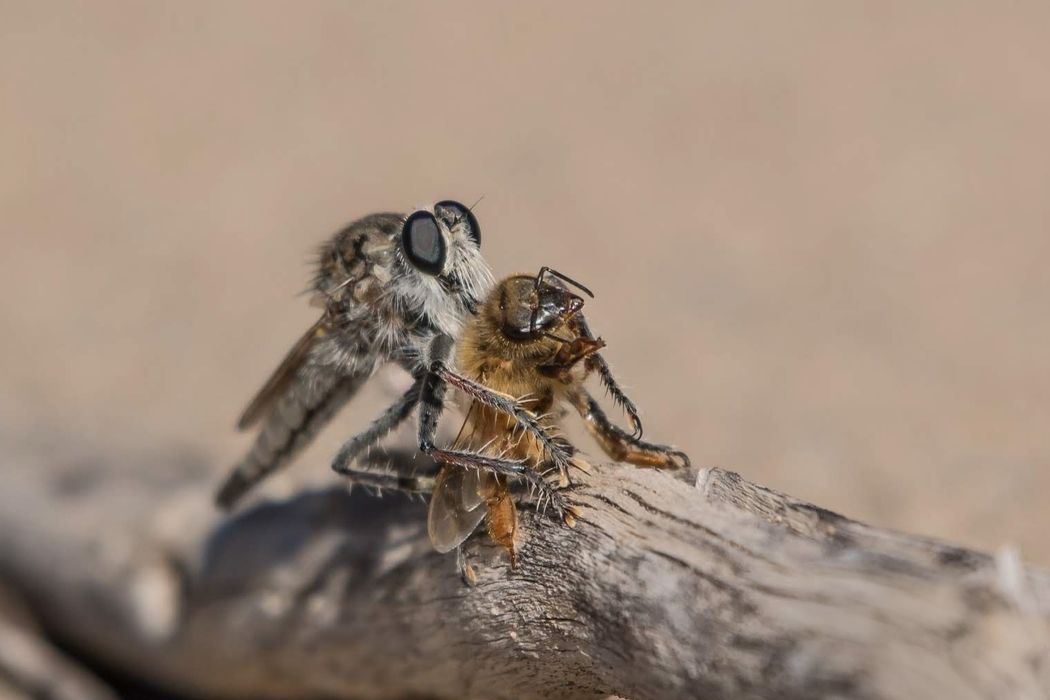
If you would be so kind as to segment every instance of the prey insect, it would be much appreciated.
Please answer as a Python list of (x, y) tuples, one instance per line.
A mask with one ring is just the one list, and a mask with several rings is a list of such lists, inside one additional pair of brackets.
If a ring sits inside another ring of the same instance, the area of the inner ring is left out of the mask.
[[(568, 289), (564, 282), (592, 297), (589, 290), (558, 272), (544, 267), (536, 276), (516, 275), (503, 280), (485, 300), (478, 314), (469, 319), (456, 347), (456, 367), (464, 379), (486, 387), (527, 410), (548, 437), (560, 459), (552, 459), (552, 447), (512, 414), (468, 395), (466, 417), (452, 449), (472, 451), (520, 463), (533, 486), (537, 475), (543, 484), (556, 477), (562, 487), (570, 484), (570, 466), (585, 472), (590, 469), (571, 444), (558, 434), (566, 405), (575, 408), (606, 453), (615, 458), (643, 466), (670, 468), (688, 466), (688, 456), (672, 448), (641, 441), (637, 411), (619, 388), (600, 353), (605, 342), (591, 334), (582, 313), (584, 299)], [(491, 539), (507, 551), (513, 565), (516, 561), (517, 516), (510, 486), (516, 475), (481, 469), (465, 469), (455, 461), (445, 461), (435, 478), (359, 469), (349, 471), (352, 480), (375, 487), (432, 493), (428, 517), (428, 533), (437, 551), (455, 550), (485, 518)], [(636, 429), (632, 435), (614, 425), (585, 387), (584, 380), (595, 371), (619, 399)], [(571, 524), (576, 515), (557, 490), (539, 492), (540, 504), (546, 501)]]

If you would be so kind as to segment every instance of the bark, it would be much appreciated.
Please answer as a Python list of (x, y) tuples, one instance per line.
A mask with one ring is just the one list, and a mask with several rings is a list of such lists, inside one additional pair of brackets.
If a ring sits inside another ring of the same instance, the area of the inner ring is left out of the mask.
[(476, 588), (464, 585), (455, 556), (432, 553), (425, 538), (425, 506), (397, 495), (381, 499), (335, 487), (263, 502), (226, 517), (211, 508), (214, 471), (174, 453), (106, 454), (82, 445), (61, 449), (36, 444), (7, 450), (6, 485), (0, 494), (0, 574), (50, 633), (83, 655), (159, 686), (203, 697), (304, 698), (472, 697), (513, 698), (622, 696), (639, 700), (685, 698), (1043, 698), (1050, 694), (1050, 576), (1024, 567), (1009, 549), (993, 557), (926, 539), (872, 528), (745, 481), (735, 473), (709, 468), (690, 480), (620, 465), (602, 465), (572, 495), (582, 514), (574, 529), (522, 507), (520, 567), (512, 572), (498, 549), (475, 536), (465, 551), (478, 576)]

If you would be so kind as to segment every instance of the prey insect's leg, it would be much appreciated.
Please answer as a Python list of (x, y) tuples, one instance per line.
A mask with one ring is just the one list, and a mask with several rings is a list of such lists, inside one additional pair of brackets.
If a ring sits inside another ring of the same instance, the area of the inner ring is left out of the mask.
[(477, 587), (477, 575), (473, 566), (469, 561), (463, 551), (463, 547), (456, 547), (456, 556), (457, 566), (460, 571), (462, 580), (464, 584), (471, 588)]
[[(433, 444), (438, 422), (443, 409), (449, 377), (476, 384), (448, 370), (446, 364), (451, 354), (454, 341), (448, 335), (440, 335), (431, 343), (429, 372), (424, 376), (420, 394), (419, 449), (435, 460), (462, 468), (483, 469), (490, 472), (525, 479), (536, 489), (541, 500), (547, 499), (558, 514), (563, 515), (568, 509), (563, 497), (554, 490), (542, 476), (519, 461), (513, 461), (472, 452), (440, 449)], [(520, 409), (541, 432), (542, 428), (525, 409)], [(484, 391), (505, 401), (510, 400), (477, 384)], [(545, 438), (553, 442), (553, 438), (544, 433)]]
[(681, 468), (690, 466), (690, 460), (685, 453), (667, 446), (645, 442), (629, 434), (611, 422), (595, 399), (583, 388), (570, 394), (570, 401), (584, 419), (587, 429), (610, 457), (619, 461), (625, 461), (634, 465), (659, 468)]
[(417, 378), (409, 389), (377, 419), (372, 424), (368, 429), (345, 442), (333, 460), (332, 467), (337, 473), (349, 475), (351, 471), (349, 465), (356, 456), (379, 441), (408, 417), (416, 406), (418, 402), (422, 380)]
[[(609, 392), (615, 404), (627, 414), (634, 432), (632, 436), (636, 439), (640, 439), (643, 434), (643, 428), (636, 406), (620, 387), (613, 376), (609, 365), (600, 353), (594, 353), (586, 359), (589, 367), (598, 372), (601, 383)], [(584, 337), (591, 340), (595, 339), (582, 313), (574, 317), (578, 331)]]

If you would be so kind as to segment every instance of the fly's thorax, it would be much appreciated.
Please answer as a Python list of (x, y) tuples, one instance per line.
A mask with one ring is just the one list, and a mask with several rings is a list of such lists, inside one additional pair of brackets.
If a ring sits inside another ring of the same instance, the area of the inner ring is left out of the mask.
[(389, 301), (397, 310), (398, 316), (406, 320), (406, 325), (420, 328), (435, 333), (442, 333), (455, 337), (459, 335), (463, 327), (465, 318), (469, 313), (468, 305), (461, 295), (450, 291), (440, 279), (422, 274), (414, 270), (408, 269), (397, 275), (387, 287)]
[(368, 304), (374, 297), (376, 288), (388, 282), (392, 276), (396, 255), (397, 241), (403, 216), (395, 213), (380, 213), (364, 217), (350, 224), (332, 236), (320, 249), (312, 289), (327, 302), (332, 302), (346, 306)]
[(323, 375), (335, 372), (341, 375), (364, 376), (372, 374), (381, 362), (389, 355), (375, 344), (367, 328), (351, 326), (344, 328), (330, 328), (323, 337), (315, 342), (304, 364), (301, 376), (303, 382), (323, 381)]
[(456, 337), (462, 333), (466, 321), (477, 309), (480, 300), (487, 294), (493, 283), (491, 272), (477, 249), (473, 251), (463, 251), (458, 254), (458, 262), (452, 264), (448, 272), (436, 277), (418, 271), (401, 261), (397, 264), (399, 274), (395, 275), (388, 287), (391, 296), (406, 317), (418, 319), (421, 324), (429, 325), (436, 331)]

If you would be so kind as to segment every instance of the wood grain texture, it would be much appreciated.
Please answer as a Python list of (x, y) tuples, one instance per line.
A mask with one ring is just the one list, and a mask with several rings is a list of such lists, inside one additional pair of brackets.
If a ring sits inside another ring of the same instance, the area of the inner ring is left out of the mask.
[(310, 698), (476, 697), (481, 698), (587, 698), (614, 695), (640, 700), (686, 698), (1045, 698), (1050, 692), (1050, 576), (1024, 568), (1009, 549), (993, 557), (925, 539), (872, 528), (748, 482), (734, 473), (711, 468), (690, 479), (618, 465), (604, 465), (572, 494), (583, 514), (572, 530), (523, 508), (520, 568), (510, 572), (498, 549), (475, 537), (466, 551), (478, 574), (477, 588), (464, 586), (454, 557), (430, 552), (424, 531), (425, 507), (396, 495), (380, 499), (335, 488), (258, 504), (225, 519), (211, 509), (212, 470), (172, 453), (100, 454), (82, 446), (60, 449), (39, 444), (7, 453), (7, 485), (0, 494), (0, 576), (27, 601), (37, 618), (67, 645), (162, 686), (207, 697)]

